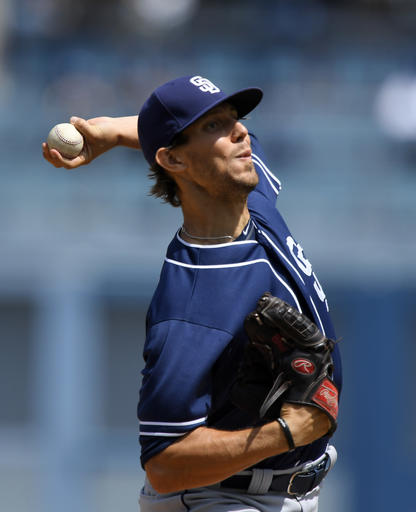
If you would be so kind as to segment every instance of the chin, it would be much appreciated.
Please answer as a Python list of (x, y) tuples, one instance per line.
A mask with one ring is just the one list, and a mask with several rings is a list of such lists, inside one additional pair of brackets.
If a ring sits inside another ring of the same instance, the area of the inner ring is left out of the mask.
[(259, 181), (258, 175), (253, 163), (251, 161), (246, 163), (243, 169), (234, 169), (234, 172), (231, 171), (224, 183), (225, 188), (222, 190), (228, 190), (226, 192), (239, 197), (246, 196), (255, 189)]
[(258, 179), (257, 173), (253, 173), (255, 174), (251, 175), (245, 179), (242, 179), (238, 181), (238, 188), (246, 195), (247, 195), (255, 189), (257, 185), (259, 180)]
[(251, 163), (249, 171), (248, 178), (248, 183), (249, 181), (253, 188), (253, 189), (258, 185), (259, 179), (258, 175), (253, 163)]

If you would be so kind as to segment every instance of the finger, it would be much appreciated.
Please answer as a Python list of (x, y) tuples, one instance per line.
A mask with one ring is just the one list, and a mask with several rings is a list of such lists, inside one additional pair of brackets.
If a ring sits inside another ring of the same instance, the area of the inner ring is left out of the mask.
[(86, 120), (82, 118), (76, 116), (72, 116), (70, 119), (71, 124), (73, 124), (82, 134), (87, 140), (90, 140), (96, 137), (97, 128)]
[(46, 142), (42, 143), (42, 149), (43, 157), (51, 164), (58, 168), (63, 166), (60, 155), (56, 150), (50, 149)]
[(81, 154), (79, 156), (72, 159), (68, 159), (64, 157), (55, 149), (49, 148), (47, 144), (43, 142), (42, 146), (45, 159), (57, 168), (63, 167), (69, 170), (76, 168), (84, 164), (86, 160), (85, 155)]
[(63, 158), (63, 160), (65, 168), (70, 170), (73, 169), (77, 168), (85, 164), (86, 163), (86, 159), (84, 154), (82, 152), (80, 155), (72, 159), (67, 159)]

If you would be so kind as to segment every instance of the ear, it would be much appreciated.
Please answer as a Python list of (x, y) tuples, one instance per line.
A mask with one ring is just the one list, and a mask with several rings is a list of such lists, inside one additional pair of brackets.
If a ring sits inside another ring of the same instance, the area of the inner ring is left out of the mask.
[(155, 158), (156, 162), (162, 167), (171, 172), (176, 172), (181, 171), (186, 167), (180, 156), (173, 150), (168, 148), (162, 147), (157, 150)]

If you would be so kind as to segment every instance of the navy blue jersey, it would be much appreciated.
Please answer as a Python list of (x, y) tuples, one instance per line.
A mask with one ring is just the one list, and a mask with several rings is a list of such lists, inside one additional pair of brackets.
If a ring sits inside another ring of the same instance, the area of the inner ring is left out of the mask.
[[(180, 437), (201, 425), (205, 425), (220, 429), (232, 430), (255, 425), (254, 420), (231, 404), (227, 397), (247, 340), (243, 327), (244, 317), (255, 308), (258, 299), (266, 291), (280, 297), (310, 317), (328, 337), (335, 339), (335, 333), (330, 319), (327, 299), (312, 267), (301, 246), (293, 237), (275, 206), (277, 196), (280, 190), (280, 183), (265, 165), (261, 148), (256, 138), (251, 136), (254, 163), (259, 177), (259, 184), (249, 197), (251, 235), (248, 239), (243, 236), (234, 242), (212, 245), (190, 244), (181, 239), (178, 231), (168, 248), (160, 279), (147, 315), (144, 354), (145, 365), (138, 409), (142, 464)], [(315, 459), (325, 451), (327, 439), (323, 438), (305, 447), (263, 461), (255, 467), (282, 469), (302, 462)], [(335, 381), (340, 390), (341, 384), (341, 365), (337, 346), (334, 351)]]

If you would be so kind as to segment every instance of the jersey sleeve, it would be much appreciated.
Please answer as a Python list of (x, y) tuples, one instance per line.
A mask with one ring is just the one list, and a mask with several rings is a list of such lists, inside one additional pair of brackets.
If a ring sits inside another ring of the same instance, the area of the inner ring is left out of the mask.
[(266, 164), (264, 152), (256, 136), (251, 133), (250, 134), (252, 153), (252, 159), (259, 177), (259, 182), (255, 190), (249, 194), (248, 203), (249, 207), (255, 208), (258, 201), (264, 201), (265, 199), (271, 202), (274, 206), (281, 187), (281, 183), (270, 170)]
[(140, 441), (142, 449), (141, 462), (143, 466), (148, 460), (185, 434), (198, 427), (206, 424), (211, 405), (212, 385), (212, 369), (215, 362), (229, 342), (231, 337), (229, 333), (180, 320), (169, 320), (155, 324), (149, 329), (144, 350), (145, 365), (138, 407), (138, 414), (140, 429)]

